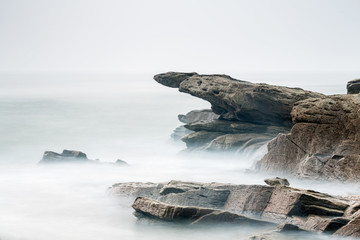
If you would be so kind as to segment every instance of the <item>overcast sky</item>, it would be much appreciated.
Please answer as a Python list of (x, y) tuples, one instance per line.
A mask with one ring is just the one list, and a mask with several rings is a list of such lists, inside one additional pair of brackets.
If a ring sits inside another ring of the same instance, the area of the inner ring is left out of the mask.
[(52, 0), (0, 0), (0, 72), (162, 72), (170, 70), (181, 71), (215, 72), (258, 71), (359, 71), (360, 63), (360, 0), (184, 0), (119, 0), (115, 1), (107, 0)]

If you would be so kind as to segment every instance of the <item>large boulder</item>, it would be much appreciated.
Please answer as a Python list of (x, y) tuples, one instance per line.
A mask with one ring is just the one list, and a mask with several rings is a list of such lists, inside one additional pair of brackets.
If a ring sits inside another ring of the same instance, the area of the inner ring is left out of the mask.
[(308, 91), (298, 88), (292, 88), (262, 84), (256, 84), (245, 81), (237, 80), (225, 75), (201, 75), (194, 73), (179, 73), (169, 72), (167, 73), (155, 75), (154, 78), (157, 82), (169, 87), (178, 87), (180, 92), (184, 92), (203, 99), (211, 103), (213, 112), (220, 115), (221, 119), (233, 120), (237, 120), (246, 122), (261, 123), (285, 126), (291, 125), (291, 119), (290, 112), (295, 102), (312, 97), (319, 97), (323, 96), (322, 94)]
[(360, 95), (337, 95), (320, 98), (307, 99), (296, 103), (292, 111), (293, 120), (295, 124), (289, 134), (280, 134), (268, 144), (268, 153), (257, 164), (257, 168), (262, 171), (275, 173), (290, 174), (302, 177), (314, 179), (323, 179), (345, 181), (352, 181), (359, 180), (360, 176), (360, 134)]

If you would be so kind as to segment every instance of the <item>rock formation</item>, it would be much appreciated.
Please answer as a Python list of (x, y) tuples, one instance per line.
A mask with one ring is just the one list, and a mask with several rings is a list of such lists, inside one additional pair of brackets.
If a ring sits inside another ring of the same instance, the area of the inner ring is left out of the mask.
[(237, 80), (225, 75), (200, 75), (196, 73), (183, 73), (167, 72), (169, 73), (159, 74), (153, 77), (159, 83), (172, 88), (179, 88), (179, 92), (184, 92), (211, 102), (211, 108), (214, 113), (219, 115), (219, 119), (211, 119), (211, 121), (198, 118), (188, 122), (184, 127), (194, 132), (186, 132), (183, 128), (175, 130), (175, 136), (188, 133), (182, 139), (190, 150), (198, 149), (203, 150), (231, 151), (238, 153), (247, 150), (255, 151), (266, 144), (279, 133), (287, 133), (290, 129), (292, 125), (290, 112), (295, 102), (312, 97), (322, 97), (322, 94), (303, 90), (299, 88), (292, 88), (262, 84), (256, 84), (245, 81)]
[(347, 84), (347, 93), (350, 94), (355, 94), (360, 93), (360, 79), (354, 79), (356, 80), (349, 81)]
[(282, 224), (277, 231), (304, 230), (312, 232), (324, 232), (328, 234), (335, 234), (345, 236), (359, 236), (359, 211), (360, 202), (357, 197), (355, 201), (350, 198), (336, 197), (310, 190), (297, 189), (281, 185), (272, 186), (258, 185), (241, 185), (214, 183), (203, 183), (171, 181), (167, 183), (118, 183), (108, 190), (112, 195), (137, 197), (132, 207), (138, 212), (167, 221), (185, 221), (189, 223), (204, 222), (213, 222), (220, 223), (233, 222), (253, 224), (256, 219), (259, 223), (268, 222)]
[(65, 148), (61, 154), (55, 152), (49, 151), (45, 151), (43, 157), (39, 163), (80, 163), (89, 162), (90, 160), (88, 159), (86, 154), (82, 152), (73, 150), (65, 150)]
[(309, 99), (297, 102), (291, 112), (293, 120), (295, 124), (289, 134), (280, 134), (268, 144), (268, 152), (257, 165), (258, 170), (276, 173), (286, 173), (302, 177), (314, 179), (323, 179), (345, 181), (352, 181), (360, 179), (360, 95), (356, 94), (349, 95), (338, 95)]
[(82, 164), (86, 163), (95, 164), (112, 164), (120, 166), (128, 165), (125, 161), (119, 159), (114, 163), (100, 162), (98, 159), (94, 160), (88, 159), (87, 155), (81, 151), (69, 150), (64, 149), (62, 153), (58, 153), (50, 151), (45, 151), (42, 158), (39, 163), (40, 164), (55, 164), (74, 163), (78, 163)]

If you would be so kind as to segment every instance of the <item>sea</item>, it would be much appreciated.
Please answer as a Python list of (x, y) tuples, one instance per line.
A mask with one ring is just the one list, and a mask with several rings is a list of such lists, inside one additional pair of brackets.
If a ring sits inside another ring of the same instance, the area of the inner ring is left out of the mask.
[[(133, 214), (131, 199), (110, 196), (107, 191), (113, 184), (121, 182), (167, 182), (171, 180), (244, 184), (263, 184), (263, 178), (275, 176), (267, 174), (258, 174), (251, 171), (254, 161), (258, 160), (266, 151), (266, 146), (255, 153), (245, 153), (237, 155), (222, 153), (206, 154), (185, 152), (186, 145), (180, 141), (174, 141), (170, 136), (173, 130), (181, 124), (176, 116), (193, 110), (210, 108), (210, 103), (161, 85), (153, 80), (153, 73), (1, 73), (0, 78), (0, 240), (81, 240), (184, 239), (213, 239), (240, 240), (272, 230), (271, 228), (254, 226), (210, 226), (194, 227), (155, 221), (139, 220)], [(346, 82), (357, 77), (356, 73), (258, 73), (236, 72), (230, 75), (242, 80), (295, 87), (299, 87), (328, 94), (346, 94)], [(89, 159), (97, 159), (104, 164), (86, 165), (67, 164), (61, 165), (38, 165), (45, 151), (62, 152), (63, 149), (76, 150), (86, 153)], [(360, 187), (356, 184), (340, 184), (304, 181), (295, 179), (289, 179), (292, 186), (320, 191), (335, 195), (360, 194)], [(303, 239), (308, 237), (301, 234), (282, 235), (282, 239)], [(311, 239), (330, 239), (325, 235), (311, 235)], [(125, 166), (112, 164), (119, 159), (125, 161), (129, 164)]]

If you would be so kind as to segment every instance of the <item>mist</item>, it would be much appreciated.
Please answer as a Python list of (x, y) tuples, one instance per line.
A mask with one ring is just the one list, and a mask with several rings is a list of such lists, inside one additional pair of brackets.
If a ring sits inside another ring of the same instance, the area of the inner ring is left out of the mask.
[[(208, 102), (160, 85), (152, 79), (155, 74), (170, 71), (197, 72), (201, 74), (227, 74), (239, 80), (302, 88), (327, 94), (342, 94), (346, 92), (346, 82), (359, 77), (360, 33), (358, 26), (360, 2), (355, 0), (301, 0), (260, 0), (256, 1), (238, 0), (217, 1), (213, 0), (183, 1), (153, 0), (67, 0), (57, 1), (35, 0), (0, 0), (0, 192), (0, 240), (67, 239), (170, 239), (246, 239), (250, 236), (270, 230), (266, 228), (246, 228), (239, 226), (192, 228), (180, 225), (153, 221), (139, 221), (133, 216), (132, 199), (110, 197), (106, 190), (117, 182), (167, 182), (171, 180), (244, 184), (263, 184), (263, 179), (276, 176), (254, 173), (251, 167), (266, 151), (265, 145), (256, 152), (228, 153), (188, 153), (183, 142), (175, 142), (170, 136), (175, 128), (181, 125), (176, 116), (193, 110), (211, 108)], [(61, 152), (64, 148), (85, 152), (90, 160), (98, 159), (102, 164), (38, 165), (45, 151)], [(341, 184), (304, 181), (289, 178), (291, 186), (315, 190), (336, 195), (360, 194), (359, 184)], [(306, 235), (285, 235), (283, 239), (303, 239)], [(113, 165), (117, 158), (126, 161), (128, 166)], [(312, 235), (310, 239), (329, 239), (327, 235)]]
[[(29, 75), (24, 82), (24, 75), (2, 77), (4, 90), (1, 95), (1, 135), (0, 150), (0, 190), (2, 194), (0, 201), (0, 223), (1, 227), (0, 238), (6, 240), (29, 239), (120, 239), (137, 239), (145, 237), (149, 239), (166, 239), (170, 236), (175, 239), (181, 239), (185, 236), (193, 237), (197, 239), (208, 239), (210, 235), (220, 239), (247, 239), (252, 235), (270, 230), (266, 228), (257, 228), (251, 229), (237, 226), (221, 227), (189, 228), (185, 226), (148, 221), (138, 221), (132, 214), (131, 199), (110, 197), (107, 193), (107, 189), (117, 182), (166, 182), (173, 180), (243, 184), (263, 184), (263, 179), (272, 175), (252, 173), (251, 167), (266, 151), (266, 146), (255, 152), (248, 152), (237, 155), (222, 153), (205, 154), (201, 153), (184, 153), (185, 143), (175, 142), (170, 138), (173, 129), (181, 124), (177, 118), (177, 114), (211, 107), (208, 103), (172, 89), (163, 87), (152, 80), (152, 75), (130, 75), (112, 76), (62, 75)], [(45, 150), (61, 152), (63, 148), (84, 151), (90, 159), (98, 159), (105, 164), (91, 164), (37, 165)], [(295, 187), (308, 188), (336, 195), (359, 194), (360, 190), (358, 185), (341, 185), (309, 182), (290, 179), (291, 185)], [(128, 166), (110, 165), (118, 159), (126, 161)], [(283, 235), (284, 239), (301, 239), (302, 235)], [(269, 79), (285, 80), (285, 76), (278, 74)], [(325, 91), (344, 91), (339, 88), (328, 89), (324, 87)], [(319, 235), (318, 240), (328, 237)], [(321, 79), (326, 79), (329, 75), (323, 75)]]

